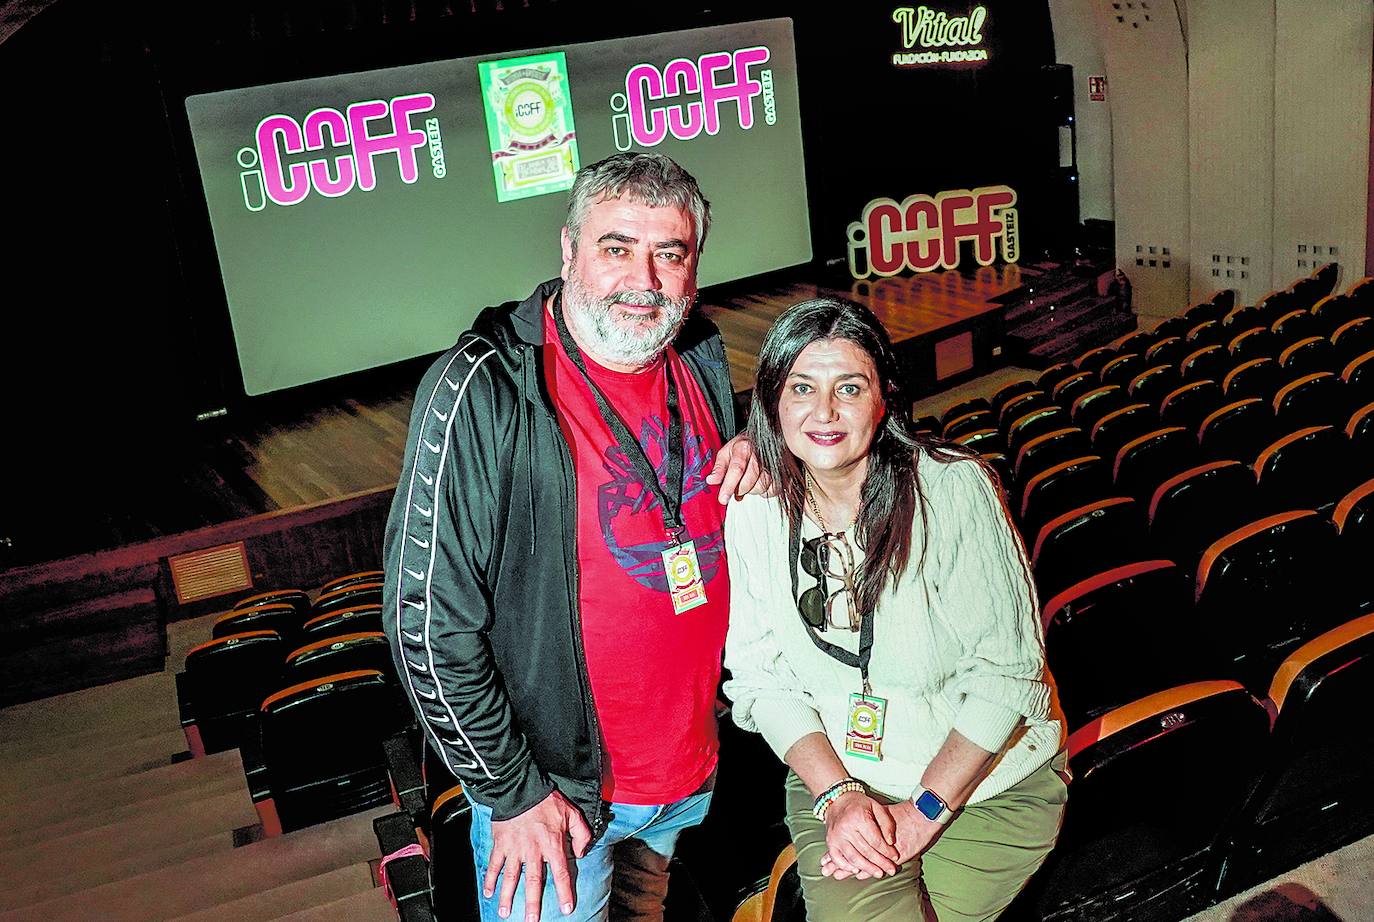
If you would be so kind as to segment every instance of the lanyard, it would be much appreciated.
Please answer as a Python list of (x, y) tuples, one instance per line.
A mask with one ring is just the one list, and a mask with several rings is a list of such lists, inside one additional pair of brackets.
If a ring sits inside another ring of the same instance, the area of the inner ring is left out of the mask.
[[(801, 617), (811, 639), (818, 649), (847, 666), (858, 668), (861, 673), (864, 695), (871, 694), (869, 671), (874, 640), (873, 614), (862, 615), (858, 655), (822, 639), (814, 627)], [(798, 577), (797, 572), (801, 546), (800, 535), (801, 529), (800, 516), (790, 525), (790, 549), (789, 566), (791, 573), (792, 597), (795, 603), (798, 597)]]
[(553, 312), (556, 328), (563, 348), (588, 385), (601, 415), (646, 489), (651, 489), (659, 501), (665, 528), (674, 541), (680, 542), (684, 526), (681, 512), (684, 462), (683, 423), (675, 377), (665, 354), (665, 367), (667, 410), (669, 420), (666, 454), (666, 482), (672, 486), (672, 495), (665, 491), (654, 468), (641, 445), (589, 375), (581, 350), (573, 339), (564, 318), (561, 291), (554, 296)]

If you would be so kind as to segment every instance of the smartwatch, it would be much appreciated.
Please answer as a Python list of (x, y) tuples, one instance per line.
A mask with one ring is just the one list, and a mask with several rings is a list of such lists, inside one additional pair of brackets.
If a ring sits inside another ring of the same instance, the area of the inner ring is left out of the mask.
[(918, 784), (911, 798), (916, 808), (926, 819), (941, 825), (945, 825), (951, 820), (953, 813), (943, 799), (939, 795)]

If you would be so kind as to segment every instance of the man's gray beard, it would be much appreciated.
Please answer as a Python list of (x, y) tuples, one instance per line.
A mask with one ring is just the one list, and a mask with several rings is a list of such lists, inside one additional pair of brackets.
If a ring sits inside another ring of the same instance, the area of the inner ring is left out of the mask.
[[(596, 298), (581, 283), (576, 273), (572, 272), (564, 284), (563, 297), (566, 320), (583, 344), (599, 358), (618, 364), (637, 366), (647, 365), (656, 359), (676, 337), (692, 301), (690, 295), (675, 300), (655, 291), (618, 291), (605, 298)], [(641, 316), (624, 314), (615, 306), (616, 302), (658, 307), (654, 313)]]

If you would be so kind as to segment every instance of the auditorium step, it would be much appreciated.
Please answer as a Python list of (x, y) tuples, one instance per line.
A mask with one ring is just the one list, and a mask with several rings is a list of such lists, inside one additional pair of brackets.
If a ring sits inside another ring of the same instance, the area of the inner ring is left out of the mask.
[(324, 905), (319, 905), (276, 918), (278, 922), (395, 922), (396, 913), (380, 888), (357, 893)]
[(87, 922), (93, 918), (107, 922), (157, 922), (174, 918), (352, 865), (363, 865), (376, 855), (376, 842), (371, 825), (373, 818), (394, 808), (389, 806), (278, 837), (265, 839), (227, 852), (203, 855), (176, 864), (6, 912), (0, 913), (0, 922)]
[(1072, 358), (1093, 347), (1104, 344), (1136, 328), (1136, 317), (1120, 303), (1115, 294), (1099, 295), (1099, 278), (1057, 269), (995, 299), (1007, 304), (1002, 361), (1023, 367), (1041, 368)]
[[(314, 907), (331, 904), (374, 889), (370, 868), (367, 864), (355, 863), (269, 889), (256, 892), (175, 918), (172, 922), (235, 922), (276, 919)], [(340, 920), (351, 918), (346, 916), (334, 916)]]

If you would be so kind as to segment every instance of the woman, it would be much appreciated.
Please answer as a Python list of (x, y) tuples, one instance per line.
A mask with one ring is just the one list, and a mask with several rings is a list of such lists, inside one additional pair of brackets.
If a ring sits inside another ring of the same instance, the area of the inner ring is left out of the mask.
[(735, 721), (760, 733), (791, 768), (786, 787), (787, 813), (810, 921), (937, 918), (942, 921), (996, 918), (1043, 860), (1056, 839), (1066, 795), (1062, 720), (1053, 716), (1035, 598), (1022, 548), (985, 467), (957, 448), (913, 435), (896, 384), (897, 370), (886, 332), (867, 308), (834, 298), (796, 304), (778, 319), (763, 344), (748, 431), (762, 464), (780, 488), (776, 498), (750, 496), (734, 503), (724, 526), (733, 592), (726, 656)]

